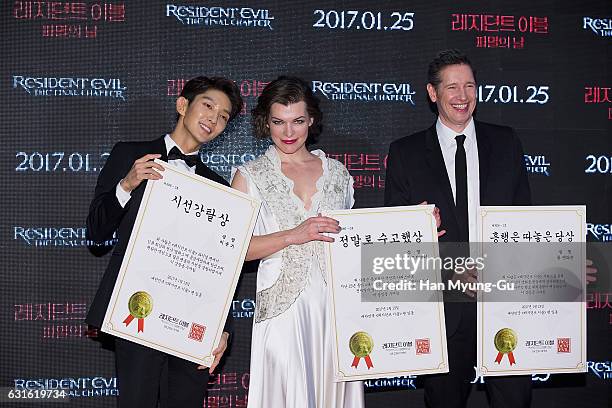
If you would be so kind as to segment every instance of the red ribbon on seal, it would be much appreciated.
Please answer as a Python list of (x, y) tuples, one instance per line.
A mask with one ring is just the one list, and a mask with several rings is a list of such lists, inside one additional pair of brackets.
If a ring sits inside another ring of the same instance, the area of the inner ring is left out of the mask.
[[(140, 318), (138, 318), (138, 332), (143, 332), (144, 330), (144, 319)], [(126, 326), (126, 327), (133, 321), (134, 317), (130, 313), (123, 322)]]
[[(509, 352), (508, 355), (508, 359), (510, 363), (510, 365), (512, 365), (516, 363), (512, 352)], [(503, 359), (503, 353), (499, 352), (495, 360), (496, 363), (500, 364), (502, 359)]]
[[(365, 361), (368, 369), (372, 368), (373, 366), (371, 359), (369, 355), (368, 355), (364, 357), (364, 359)], [(360, 357), (355, 356), (353, 360), (353, 362), (351, 366), (357, 368), (358, 365), (360, 360)]]

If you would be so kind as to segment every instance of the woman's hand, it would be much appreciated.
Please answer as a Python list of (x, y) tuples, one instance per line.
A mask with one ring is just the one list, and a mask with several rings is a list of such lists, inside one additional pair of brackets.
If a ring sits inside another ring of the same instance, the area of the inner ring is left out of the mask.
[(334, 242), (334, 238), (323, 235), (323, 233), (338, 233), (341, 229), (338, 221), (332, 218), (319, 215), (318, 216), (309, 218), (296, 227), (288, 231), (286, 239), (289, 245), (297, 245), (306, 243), (312, 241)]

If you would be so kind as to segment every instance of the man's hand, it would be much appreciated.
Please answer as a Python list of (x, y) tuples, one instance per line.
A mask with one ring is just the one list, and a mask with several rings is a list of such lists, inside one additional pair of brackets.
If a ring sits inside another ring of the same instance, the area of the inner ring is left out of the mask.
[[(229, 333), (223, 332), (219, 343), (216, 349), (212, 352), (215, 357), (213, 362), (210, 367), (209, 373), (212, 374), (219, 363), (224, 353), (227, 348), (228, 344)], [(200, 365), (197, 369), (206, 369), (206, 366)]]
[[(439, 229), (441, 225), (441, 220), (440, 211), (438, 207), (435, 207), (434, 210), (433, 214), (436, 221), (436, 227)], [(439, 237), (443, 236), (446, 232), (446, 230), (441, 230), (439, 231), (438, 232), (438, 237)], [(420, 205), (428, 205), (427, 201), (425, 201), (419, 204)]]
[(130, 192), (137, 188), (145, 179), (153, 180), (157, 180), (162, 178), (161, 174), (156, 170), (164, 171), (164, 167), (152, 161), (161, 157), (161, 154), (148, 154), (135, 161), (127, 175), (120, 181), (121, 187), (125, 192)]
[[(451, 280), (456, 281), (463, 283), (478, 283), (478, 274), (476, 269), (472, 267), (472, 268), (467, 269), (462, 273), (455, 272)], [(477, 297), (476, 296), (476, 291), (471, 290), (466, 288), (467, 289), (463, 292), (467, 295), (473, 298)]]

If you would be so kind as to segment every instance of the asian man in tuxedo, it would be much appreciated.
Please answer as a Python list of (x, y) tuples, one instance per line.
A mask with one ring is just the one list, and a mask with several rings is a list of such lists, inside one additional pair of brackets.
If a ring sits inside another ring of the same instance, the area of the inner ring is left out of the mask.
[[(147, 181), (162, 179), (163, 167), (155, 163), (153, 159), (161, 159), (182, 169), (228, 186), (225, 180), (201, 162), (199, 155), (200, 147), (221, 134), (228, 123), (238, 115), (243, 105), (239, 90), (231, 80), (217, 77), (210, 78), (201, 76), (188, 81), (176, 101), (177, 121), (173, 132), (150, 141), (138, 142), (119, 142), (113, 148), (99, 176), (87, 219), (87, 237), (97, 243), (110, 239), (116, 230), (118, 240), (87, 316), (87, 323), (97, 327), (101, 327), (137, 214)], [(214, 370), (227, 347), (231, 318), (228, 318), (220, 343), (213, 352), (215, 359), (210, 368), (200, 367), (196, 364), (126, 340), (115, 338), (116, 367), (119, 391), (119, 407), (131, 407), (156, 408), (159, 402), (161, 407), (203, 407), (209, 373)]]
[[(426, 201), (439, 207), (445, 234), (440, 239), (440, 253), (466, 254), (469, 248), (457, 244), (477, 240), (476, 218), (478, 205), (531, 205), (531, 195), (524, 164), (523, 150), (519, 139), (511, 128), (477, 121), (473, 117), (477, 99), (477, 87), (471, 61), (458, 50), (447, 50), (439, 53), (429, 66), (427, 90), (429, 98), (436, 108), (438, 115), (436, 122), (429, 128), (393, 142), (390, 146), (387, 164), (385, 202), (386, 206), (413, 205)], [(474, 376), (476, 357), (476, 305), (474, 301), (475, 292), (459, 293), (446, 292), (445, 299), (446, 329), (450, 371), (446, 374), (425, 376), (425, 402), (428, 407), (461, 408), (466, 406)], [(522, 408), (531, 406), (531, 376), (513, 376), (509, 377), (488, 377), (485, 382), (490, 403), (493, 408)], [(464, 282), (477, 282), (477, 276), (474, 270), (461, 274), (443, 270), (442, 281), (457, 280)]]

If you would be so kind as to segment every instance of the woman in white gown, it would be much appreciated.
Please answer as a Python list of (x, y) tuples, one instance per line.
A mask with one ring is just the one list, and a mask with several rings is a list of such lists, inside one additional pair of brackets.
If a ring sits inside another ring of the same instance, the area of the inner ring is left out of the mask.
[(246, 260), (261, 259), (257, 277), (256, 309), (253, 328), (248, 402), (251, 408), (359, 408), (364, 406), (363, 382), (333, 382), (332, 347), (323, 250), (323, 241), (333, 241), (323, 233), (337, 233), (340, 229), (336, 220), (320, 215), (329, 210), (351, 208), (354, 202), (352, 177), (340, 162), (329, 158), (320, 150), (308, 151), (306, 141), (320, 134), (322, 117), (318, 101), (304, 81), (291, 77), (280, 77), (265, 87), (252, 114), (255, 132), (258, 137), (270, 137), (273, 143), (262, 156), (236, 169), (232, 181), (233, 187), (261, 200), (262, 205)]

